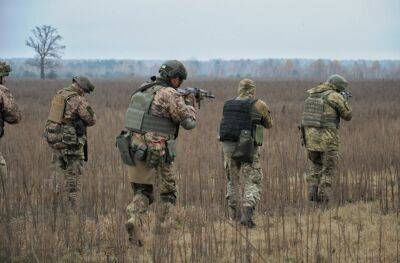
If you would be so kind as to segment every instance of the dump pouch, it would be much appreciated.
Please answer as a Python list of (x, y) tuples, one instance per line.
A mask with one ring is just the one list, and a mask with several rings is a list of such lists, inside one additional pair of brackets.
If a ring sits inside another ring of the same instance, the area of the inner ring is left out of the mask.
[(252, 163), (253, 161), (254, 149), (254, 140), (251, 134), (251, 130), (242, 130), (240, 134), (239, 139), (237, 143), (234, 151), (231, 158), (240, 163)]
[(130, 146), (131, 144), (131, 135), (129, 132), (125, 131), (121, 131), (121, 132), (116, 138), (116, 145), (120, 152), (122, 160), (126, 165), (135, 166), (134, 158), (133, 157), (133, 153)]
[(254, 137), (255, 141), (255, 145), (258, 146), (262, 146), (264, 138), (264, 127), (261, 125), (255, 125)]

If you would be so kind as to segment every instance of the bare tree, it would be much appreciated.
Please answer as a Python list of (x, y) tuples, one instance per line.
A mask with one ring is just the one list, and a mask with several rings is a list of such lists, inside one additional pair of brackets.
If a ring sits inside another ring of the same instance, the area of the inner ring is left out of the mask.
[(58, 44), (63, 38), (58, 34), (57, 29), (51, 26), (47, 25), (43, 25), (41, 26), (36, 26), (32, 31), (33, 35), (29, 37), (26, 41), (26, 45), (34, 49), (36, 55), (34, 59), (28, 61), (28, 64), (40, 68), (40, 73), (41, 79), (45, 79), (45, 68), (52, 68), (56, 65), (56, 61), (53, 59), (60, 59), (62, 52), (65, 48), (65, 45)]

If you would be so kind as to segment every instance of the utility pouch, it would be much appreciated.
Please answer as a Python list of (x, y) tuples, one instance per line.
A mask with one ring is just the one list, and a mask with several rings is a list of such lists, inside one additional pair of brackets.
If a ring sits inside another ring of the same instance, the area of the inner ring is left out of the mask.
[(239, 139), (237, 143), (234, 151), (231, 158), (240, 163), (252, 163), (253, 161), (254, 149), (254, 140), (252, 136), (251, 135), (251, 131), (247, 130), (242, 130), (240, 134)]
[(262, 146), (264, 138), (264, 127), (261, 125), (256, 125), (254, 133), (255, 145), (258, 146)]
[(135, 166), (134, 157), (133, 159), (134, 153), (130, 147), (131, 143), (131, 135), (129, 132), (125, 131), (121, 131), (121, 132), (116, 138), (116, 145), (120, 152), (122, 160), (125, 164), (132, 166)]
[(169, 164), (173, 162), (176, 156), (176, 140), (172, 139), (166, 142), (167, 149), (166, 162), (167, 163)]

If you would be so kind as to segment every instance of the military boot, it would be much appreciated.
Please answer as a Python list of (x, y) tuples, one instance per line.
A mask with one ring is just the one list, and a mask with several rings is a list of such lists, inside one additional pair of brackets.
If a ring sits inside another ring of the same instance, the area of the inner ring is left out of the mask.
[(235, 207), (229, 206), (229, 218), (234, 221), (240, 221), (241, 219), (241, 211)]
[(318, 194), (318, 186), (314, 185), (309, 185), (308, 188), (308, 200), (311, 202), (317, 202), (319, 201)]
[(241, 225), (245, 226), (249, 228), (255, 228), (256, 226), (256, 225), (253, 220), (254, 207), (244, 207), (244, 210), (241, 219)]
[(141, 247), (143, 246), (143, 242), (139, 232), (139, 230), (135, 222), (134, 218), (130, 218), (125, 224), (125, 227), (128, 233), (128, 238), (131, 244), (135, 246)]

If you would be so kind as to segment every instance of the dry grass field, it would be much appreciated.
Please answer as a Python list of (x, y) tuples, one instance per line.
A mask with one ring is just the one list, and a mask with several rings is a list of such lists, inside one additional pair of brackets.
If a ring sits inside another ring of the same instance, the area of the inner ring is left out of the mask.
[(341, 128), (340, 168), (335, 183), (335, 199), (330, 209), (323, 210), (307, 203), (304, 175), (306, 167), (306, 156), (300, 144), (297, 129), (306, 90), (317, 83), (310, 81), (257, 80), (259, 97), (269, 104), (275, 120), (275, 126), (267, 132), (262, 153), (262, 165), (264, 173), (262, 199), (257, 210), (256, 222), (259, 226), (254, 230), (247, 230), (228, 221), (225, 194), (225, 179), (222, 164), (221, 146), (217, 139), (218, 125), (224, 100), (235, 95), (238, 79), (198, 79), (184, 84), (211, 90), (218, 97), (213, 101), (204, 102), (198, 113), (198, 128), (189, 132), (181, 130), (176, 167), (179, 190), (178, 204), (175, 213), (177, 220), (176, 227), (167, 232), (154, 233), (154, 205), (146, 223), (146, 245), (141, 249), (129, 247), (124, 227), (126, 206), (132, 197), (129, 179), (115, 147), (115, 138), (123, 126), (123, 117), (129, 101), (129, 95), (142, 80), (94, 80), (96, 87), (94, 94), (88, 97), (98, 117), (97, 125), (89, 129), (89, 157), (82, 180), (82, 207), (78, 216), (70, 216), (61, 209), (54, 220), (51, 203), (50, 171), (50, 152), (41, 135), (48, 112), (51, 98), (58, 89), (68, 84), (67, 80), (44, 81), (34, 80), (11, 80), (6, 83), (15, 96), (22, 110), (23, 118), (19, 126), (6, 126), (6, 134), (1, 140), (1, 150), (8, 163), (9, 173), (6, 182), (6, 191), (0, 190), (0, 262), (275, 262), (400, 262), (400, 174), (400, 81), (359, 81), (352, 84), (354, 118), (351, 122), (343, 122)]

